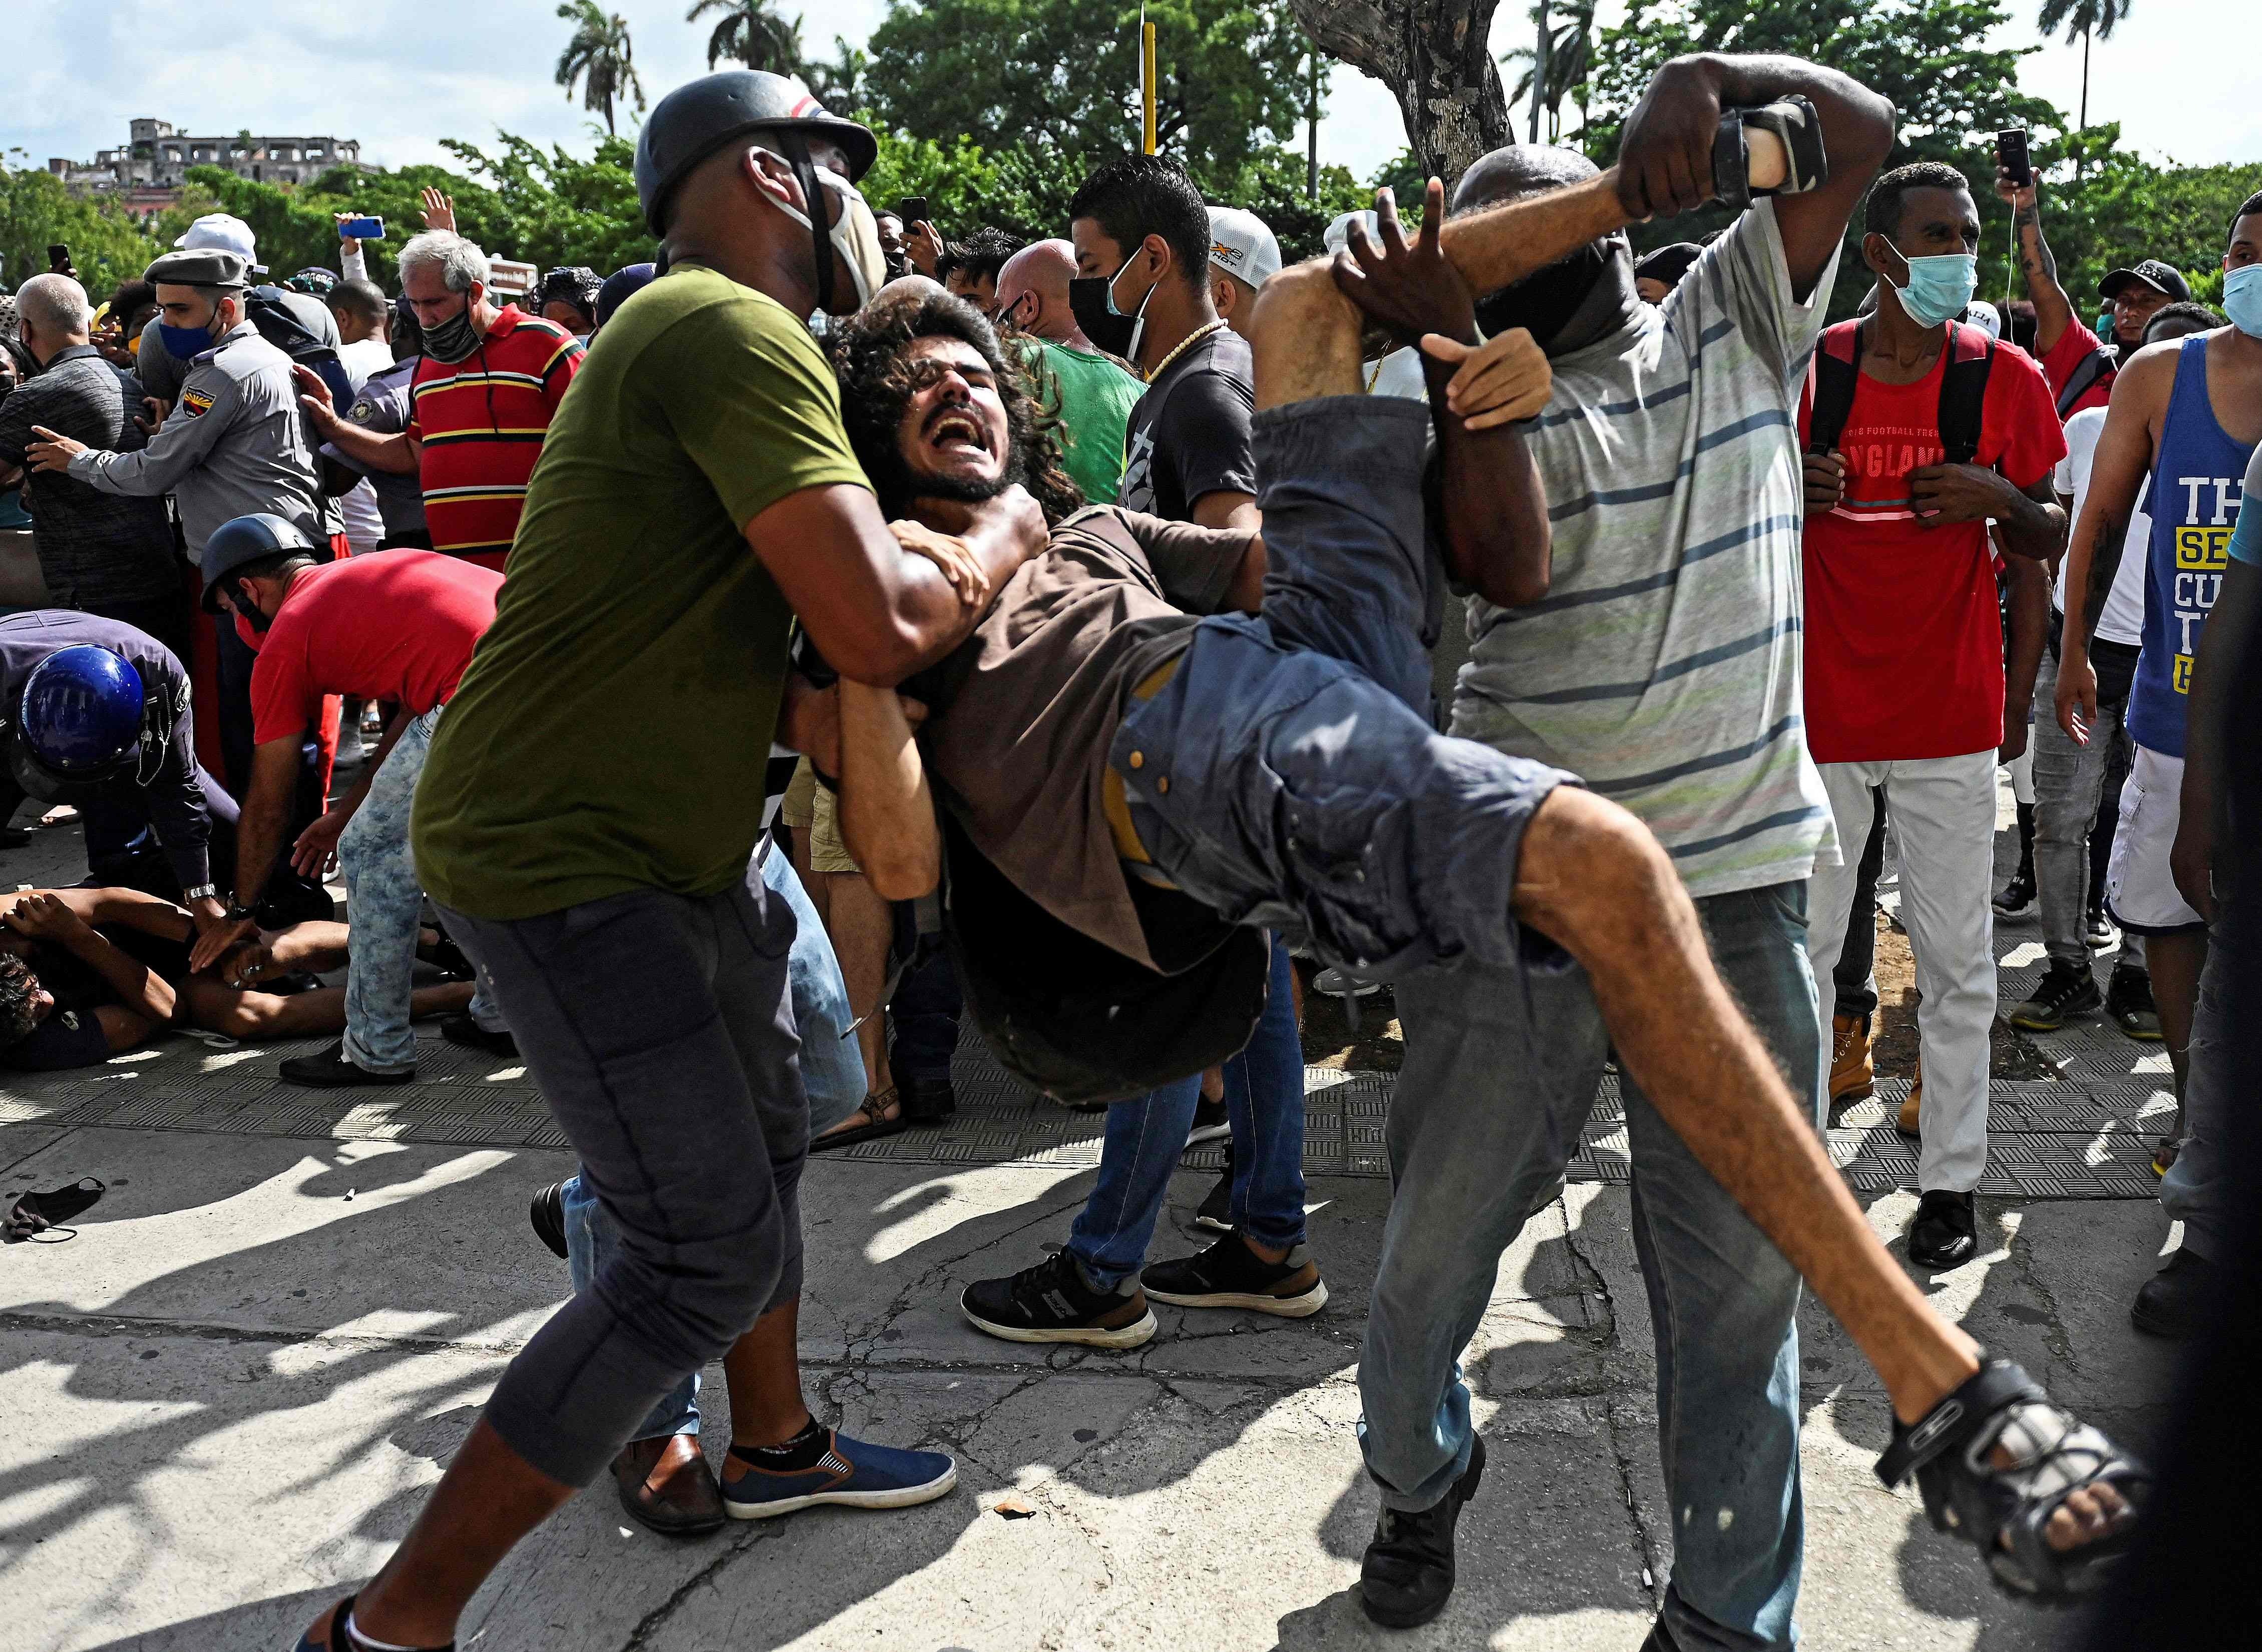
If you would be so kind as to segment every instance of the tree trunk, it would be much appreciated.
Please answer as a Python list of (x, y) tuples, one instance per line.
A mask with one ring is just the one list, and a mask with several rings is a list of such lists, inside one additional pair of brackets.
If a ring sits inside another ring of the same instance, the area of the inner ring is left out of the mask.
[(1289, 0), (1305, 32), (1333, 56), (1384, 82), (1399, 102), (1414, 157), (1425, 172), (1443, 177), (1449, 190), (1463, 171), (1483, 154), (1513, 140), (1503, 89), (1488, 47), (1489, 27), (1499, 0)]
[(1540, 107), (1546, 92), (1550, 72), (1551, 46), (1547, 0), (1539, 0), (1533, 11), (1538, 31), (1534, 53), (1528, 141), (1535, 146), (1538, 143)]
[(2086, 27), (2083, 32), (2084, 47), (2084, 62), (2078, 126), (2085, 131), (2087, 126), (2086, 110), (2089, 88), (2091, 36), (2091, 31)]

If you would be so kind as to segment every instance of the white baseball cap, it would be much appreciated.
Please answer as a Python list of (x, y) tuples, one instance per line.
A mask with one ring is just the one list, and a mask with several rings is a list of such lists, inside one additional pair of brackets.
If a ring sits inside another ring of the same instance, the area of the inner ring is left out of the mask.
[(1348, 248), (1349, 226), (1355, 220), (1362, 221), (1371, 241), (1379, 246), (1380, 242), (1379, 213), (1372, 209), (1344, 213), (1329, 223), (1323, 233), (1323, 244), (1329, 257)]
[(215, 212), (198, 217), (174, 244), (176, 250), (219, 250), (231, 252), (241, 257), (255, 273), (264, 274), (267, 267), (257, 262), (255, 235), (249, 226), (240, 218), (223, 212)]
[(1963, 319), (1969, 324), (1985, 333), (1992, 339), (2000, 339), (2003, 329), (2003, 318), (1994, 305), (1985, 300), (1974, 300), (1968, 307)]
[(1246, 210), (1211, 205), (1208, 209), (1212, 240), (1210, 262), (1216, 268), (1247, 283), (1252, 288), (1260, 288), (1281, 269), (1282, 258), (1276, 237), (1262, 219)]

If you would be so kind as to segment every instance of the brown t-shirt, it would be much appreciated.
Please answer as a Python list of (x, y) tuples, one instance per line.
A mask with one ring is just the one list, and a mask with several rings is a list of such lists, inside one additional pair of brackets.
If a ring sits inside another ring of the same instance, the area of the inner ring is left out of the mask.
[(1143, 964), (1153, 965), (1103, 808), (1103, 785), (1109, 750), (1129, 690), (1185, 647), (1197, 616), (1219, 609), (1254, 535), (1172, 522), (1108, 506), (1081, 510), (1054, 528), (1048, 549), (1015, 571), (974, 634), (936, 670), (904, 687), (935, 707), (919, 737), (930, 777), (976, 846), (1012, 883), (1064, 923)]

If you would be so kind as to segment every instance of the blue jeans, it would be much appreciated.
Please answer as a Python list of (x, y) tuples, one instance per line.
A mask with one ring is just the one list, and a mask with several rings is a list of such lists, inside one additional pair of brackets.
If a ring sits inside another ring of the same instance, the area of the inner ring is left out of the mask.
[[(1396, 987), (1408, 1045), (1387, 1129), (1394, 1183), (1360, 1368), (1362, 1450), (1388, 1506), (1411, 1511), (1433, 1506), (1466, 1467), (1472, 1442), (1468, 1391), (1457, 1362), (1488, 1304), (1502, 1253), (1551, 1191), (1579, 1142), (1607, 1058), (1607, 1036), (1585, 973), (1465, 966), (1407, 975)], [(1662, 1611), (1673, 1639), (1684, 1650), (1789, 1647), (1804, 1545), (1798, 1450), (1797, 1275), (1661, 1119), (1630, 1075), (1620, 1075), (1633, 1156), (1632, 1224), (1656, 1330), (1661, 1458), (1675, 1526), (1676, 1562)], [(1819, 1125), (1824, 1067), (1815, 988), (1805, 950), (1805, 885), (1790, 883), (1699, 899), (1696, 905), (1718, 969)]]
[[(783, 900), (798, 923), (788, 965), (793, 1013), (800, 1041), (799, 1063), (803, 1087), (807, 1095), (811, 1137), (846, 1118), (867, 1095), (867, 1081), (857, 1041), (846, 1032), (853, 1019), (845, 980), (824, 927), (784, 852), (766, 840), (753, 864), (763, 887)], [(622, 1244), (617, 1230), (578, 1174), (564, 1184), (561, 1192), (572, 1281), (576, 1293), (583, 1291)], [(661, 1397), (631, 1438), (641, 1440), (700, 1431), (700, 1374), (695, 1371)]]
[[(1248, 1048), (1228, 1064), (1228, 1102), (1235, 1146), (1235, 1213), (1252, 1237), (1268, 1246), (1294, 1246), (1304, 1240), (1303, 1095), (1300, 1044), (1295, 1024), (1287, 949), (1275, 937), (1267, 1006)], [(1142, 1268), (1199, 1101), (1199, 1074), (1108, 1108), (1098, 1182), (1072, 1225), (1067, 1247), (1094, 1289), (1114, 1291)]]
[[(409, 840), (413, 799), (443, 707), (436, 707), (411, 720), (373, 778), (368, 794), (339, 838), (336, 852), (347, 887), (351, 927), (343, 1048), (346, 1058), (367, 1071), (390, 1073), (414, 1067), (414, 1037), (410, 1026), (412, 980), (422, 895)], [(479, 972), (470, 1013), (482, 1028), (502, 1025), (485, 970)]]

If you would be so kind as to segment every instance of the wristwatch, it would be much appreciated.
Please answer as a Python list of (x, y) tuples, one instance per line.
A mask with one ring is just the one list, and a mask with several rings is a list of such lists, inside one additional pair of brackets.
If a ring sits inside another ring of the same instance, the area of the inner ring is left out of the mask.
[(224, 916), (224, 922), (233, 924), (254, 919), (256, 916), (255, 908), (232, 903)]
[(184, 889), (182, 897), (184, 903), (214, 898), (218, 895), (216, 885), (208, 881), (195, 887)]

